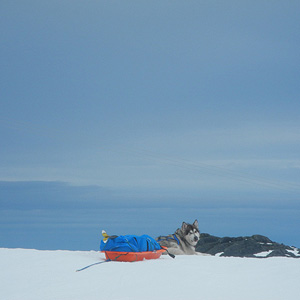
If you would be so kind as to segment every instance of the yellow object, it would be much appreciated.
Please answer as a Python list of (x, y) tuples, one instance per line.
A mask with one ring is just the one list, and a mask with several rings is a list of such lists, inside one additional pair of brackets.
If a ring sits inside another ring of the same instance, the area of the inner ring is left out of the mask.
[(106, 242), (109, 237), (109, 236), (104, 229), (103, 231), (102, 229), (103, 241)]

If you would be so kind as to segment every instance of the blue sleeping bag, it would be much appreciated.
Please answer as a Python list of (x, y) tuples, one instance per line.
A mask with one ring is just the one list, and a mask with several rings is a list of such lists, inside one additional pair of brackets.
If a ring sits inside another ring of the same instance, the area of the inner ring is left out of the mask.
[(103, 251), (129, 252), (141, 252), (158, 250), (162, 249), (159, 243), (158, 243), (151, 237), (147, 235), (138, 236), (134, 235), (123, 235), (125, 236), (112, 237), (108, 238), (106, 242), (105, 243), (102, 239), (100, 245), (100, 250)]

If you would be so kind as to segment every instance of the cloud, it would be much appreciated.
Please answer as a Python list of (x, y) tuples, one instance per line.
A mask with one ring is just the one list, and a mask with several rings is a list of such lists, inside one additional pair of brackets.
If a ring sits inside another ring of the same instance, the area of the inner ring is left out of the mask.
[(18, 181), (16, 182), (0, 181), (0, 203), (3, 209), (9, 209), (27, 210), (38, 209), (54, 209), (81, 208), (90, 205), (96, 205), (100, 199), (100, 201), (110, 198), (110, 194), (109, 190), (98, 186), (73, 186), (67, 183), (63, 182), (28, 181)]
[[(192, 222), (195, 218), (199, 219), (202, 231), (218, 235), (241, 235), (258, 233), (269, 235), (277, 240), (297, 243), (296, 233), (289, 232), (285, 225), (297, 220), (300, 210), (298, 198), (285, 198), (283, 193), (264, 194), (255, 192), (243, 194), (237, 190), (233, 192), (221, 190), (213, 191), (191, 191), (162, 189), (144, 188), (137, 190), (125, 189), (111, 190), (96, 186), (76, 186), (63, 182), (2, 182), (0, 184), (0, 199), (1, 247), (22, 247), (44, 249), (98, 249), (101, 229), (105, 229), (112, 234), (149, 234), (155, 236), (172, 233), (183, 221)], [(277, 233), (271, 230), (276, 218), (278, 220)]]

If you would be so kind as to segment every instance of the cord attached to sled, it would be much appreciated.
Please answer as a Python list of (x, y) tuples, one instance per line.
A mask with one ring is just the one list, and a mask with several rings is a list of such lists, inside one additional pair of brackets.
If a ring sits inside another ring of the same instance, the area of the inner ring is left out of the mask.
[(170, 253), (166, 247), (163, 247), (163, 248), (167, 253), (170, 257), (174, 259), (175, 257), (175, 255)]
[(101, 264), (104, 263), (109, 262), (112, 260), (108, 259), (107, 260), (99, 262), (94, 263), (80, 269), (76, 270), (76, 272), (79, 272), (84, 270), (95, 265)]

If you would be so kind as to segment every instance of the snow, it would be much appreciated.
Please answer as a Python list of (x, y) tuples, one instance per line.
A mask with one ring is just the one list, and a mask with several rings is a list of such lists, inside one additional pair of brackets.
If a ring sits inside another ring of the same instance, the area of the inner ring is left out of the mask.
[(269, 300), (298, 298), (299, 294), (300, 266), (300, 259), (277, 257), (265, 259), (204, 256), (199, 255), (191, 256), (177, 256), (174, 260), (168, 256), (163, 256), (159, 259), (132, 263), (118, 262), (107, 262), (93, 266), (81, 272), (76, 272), (76, 269), (104, 260), (104, 255), (95, 251), (44, 251), (25, 249), (10, 249), (0, 248), (0, 300), (108, 300), (148, 300), (152, 299), (165, 300), (171, 299), (240, 300)]
[(293, 250), (286, 250), (289, 252), (295, 255), (296, 256), (300, 257), (299, 249), (298, 249), (294, 247), (293, 246)]
[(259, 257), (267, 257), (271, 252), (272, 254), (273, 250), (267, 250), (269, 251), (265, 251), (258, 253), (254, 254), (254, 256)]
[(266, 245), (273, 245), (273, 243), (269, 243), (259, 242), (259, 244)]

